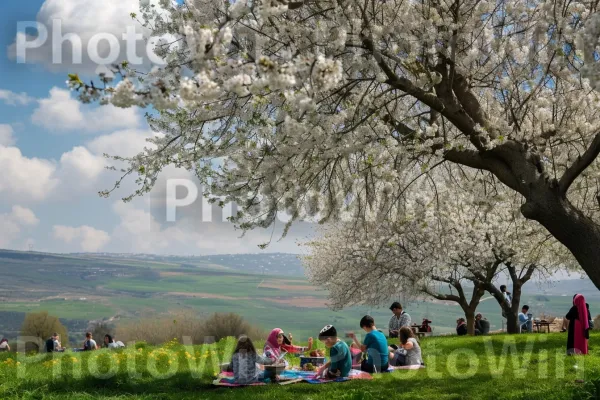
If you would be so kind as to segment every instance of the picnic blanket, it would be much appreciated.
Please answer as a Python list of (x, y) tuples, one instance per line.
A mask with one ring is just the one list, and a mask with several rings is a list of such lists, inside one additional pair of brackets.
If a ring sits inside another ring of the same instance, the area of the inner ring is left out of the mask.
[(386, 372), (392, 372), (396, 370), (413, 370), (425, 368), (425, 366), (423, 365), (408, 365), (406, 366), (389, 366), (387, 371), (383, 371)]
[[(286, 370), (279, 375), (280, 380), (279, 383), (284, 385), (289, 383), (306, 382), (313, 384), (319, 384), (337, 382), (343, 382), (356, 379), (370, 380), (373, 377), (368, 373), (357, 370), (351, 370), (348, 377), (344, 378), (328, 379), (314, 379), (315, 372), (308, 371)], [(265, 382), (259, 382), (246, 385), (243, 385), (236, 383), (231, 372), (221, 372), (213, 382), (213, 385), (218, 386), (230, 387), (251, 386), (258, 386), (265, 385)]]

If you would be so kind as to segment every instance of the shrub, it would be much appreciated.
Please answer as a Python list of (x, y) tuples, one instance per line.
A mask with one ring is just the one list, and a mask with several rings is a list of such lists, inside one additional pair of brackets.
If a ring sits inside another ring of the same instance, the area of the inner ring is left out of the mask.
[(61, 323), (57, 317), (49, 315), (47, 311), (44, 311), (36, 313), (28, 313), (25, 317), (21, 330), (21, 335), (24, 337), (34, 337), (39, 339), (39, 343), (36, 343), (29, 341), (24, 345), (27, 352), (40, 349), (40, 344), (52, 336), (54, 332), (59, 333), (63, 346), (66, 346), (68, 342), (68, 336), (66, 327)]
[(215, 313), (205, 321), (203, 329), (204, 337), (213, 337), (215, 341), (219, 341), (224, 338), (229, 336), (238, 337), (243, 334), (247, 335), (252, 339), (257, 339), (266, 338), (266, 333), (259, 328), (252, 325), (239, 315), (234, 313)]
[(207, 338), (217, 341), (230, 336), (237, 337), (243, 333), (254, 339), (263, 339), (267, 337), (265, 332), (247, 322), (240, 316), (234, 313), (224, 314), (215, 314), (205, 319), (201, 318), (196, 313), (183, 312), (162, 317), (144, 318), (119, 324), (116, 329), (116, 335), (122, 342), (143, 341), (153, 345), (164, 344), (175, 339), (182, 343), (186, 342), (183, 338), (189, 338), (193, 344), (203, 344)]
[(182, 342), (184, 337), (190, 337), (193, 343), (201, 343), (203, 320), (194, 313), (186, 312), (179, 313), (161, 317), (143, 317), (138, 320), (121, 323), (117, 325), (116, 332), (116, 336), (120, 340), (126, 343), (132, 341), (143, 341), (153, 345), (156, 345), (168, 342), (175, 338)]

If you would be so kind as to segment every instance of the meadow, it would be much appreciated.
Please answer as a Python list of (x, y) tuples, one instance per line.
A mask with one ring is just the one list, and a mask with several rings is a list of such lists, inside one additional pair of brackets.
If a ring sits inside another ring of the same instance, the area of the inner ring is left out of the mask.
[[(564, 351), (566, 334), (493, 335), (484, 337), (429, 337), (421, 340), (426, 368), (412, 371), (399, 371), (376, 375), (373, 380), (315, 385), (304, 383), (282, 386), (273, 383), (266, 386), (239, 388), (216, 388), (210, 385), (221, 363), (228, 361), (236, 340), (232, 338), (225, 339), (216, 344), (193, 346), (172, 341), (160, 347), (152, 347), (142, 343), (133, 344), (122, 350), (100, 350), (95, 352), (36, 355), (21, 355), (0, 353), (0, 397), (4, 399), (129, 399), (133, 400), (156, 399), (237, 399), (245, 397), (255, 399), (341, 399), (356, 400), (397, 398), (449, 400), (454, 399), (597, 399), (600, 393), (600, 351), (596, 344), (600, 338), (600, 332), (594, 332), (591, 337), (591, 350), (588, 356), (566, 357)], [(288, 355), (291, 364), (298, 364), (298, 359)]]

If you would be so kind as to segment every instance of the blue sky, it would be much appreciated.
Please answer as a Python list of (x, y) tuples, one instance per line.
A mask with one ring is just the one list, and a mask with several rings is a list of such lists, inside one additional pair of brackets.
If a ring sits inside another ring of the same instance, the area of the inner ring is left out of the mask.
[[(176, 223), (166, 224), (161, 222), (162, 215), (159, 208), (153, 207), (149, 197), (125, 204), (118, 200), (134, 187), (130, 184), (110, 199), (100, 198), (96, 192), (108, 188), (118, 176), (102, 168), (109, 162), (101, 157), (103, 152), (132, 154), (144, 145), (145, 139), (152, 135), (145, 122), (142, 110), (109, 108), (80, 104), (66, 88), (67, 73), (76, 72), (85, 77), (92, 77), (97, 66), (85, 57), (82, 65), (69, 64), (71, 47), (67, 41), (63, 48), (64, 64), (52, 64), (51, 36), (39, 49), (27, 50), (27, 64), (17, 63), (13, 54), (18, 21), (37, 21), (50, 28), (56, 19), (61, 20), (62, 34), (75, 33), (85, 43), (97, 33), (112, 34), (118, 37), (125, 31), (125, 25), (132, 24), (129, 13), (137, 10), (137, 0), (24, 0), (19, 1), (3, 1), (0, 6), (0, 171), (0, 227), (0, 248), (26, 250), (31, 244), (34, 250), (58, 252), (100, 251), (113, 252), (140, 252), (170, 254), (200, 254), (260, 252), (257, 245), (266, 241), (271, 235), (270, 231), (251, 232), (241, 239), (230, 225), (218, 222), (198, 224), (198, 214), (194, 210), (182, 211)], [(310, 230), (307, 226), (298, 226), (287, 238), (277, 241), (279, 235), (275, 232), (273, 244), (266, 251), (299, 252), (297, 241), (306, 237)], [(185, 171), (169, 171), (166, 176), (188, 177)]]

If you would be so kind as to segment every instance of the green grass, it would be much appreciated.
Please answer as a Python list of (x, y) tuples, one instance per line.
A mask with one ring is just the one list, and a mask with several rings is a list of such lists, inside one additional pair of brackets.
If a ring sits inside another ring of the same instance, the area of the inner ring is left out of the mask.
[[(303, 383), (285, 386), (274, 385), (234, 389), (214, 388), (210, 385), (218, 362), (228, 360), (234, 340), (224, 340), (215, 345), (185, 346), (172, 342), (160, 348), (145, 347), (141, 351), (132, 346), (126, 350), (109, 352), (105, 350), (89, 353), (69, 353), (58, 355), (19, 357), (13, 354), (0, 354), (0, 397), (4, 399), (129, 399), (133, 400), (160, 399), (300, 399), (340, 399), (357, 400), (398, 398), (447, 400), (460, 399), (575, 399), (580, 400), (598, 398), (600, 387), (600, 350), (595, 344), (600, 338), (600, 333), (594, 333), (591, 338), (591, 351), (589, 356), (568, 357), (564, 355), (566, 334), (497, 335), (485, 337), (435, 337), (423, 339), (422, 346), (427, 368), (415, 371), (400, 371), (375, 376), (372, 381), (357, 381), (335, 384), (311, 385)], [(94, 377), (94, 370), (96, 375), (107, 374), (105, 378)], [(294, 364), (298, 358), (289, 358)]]

